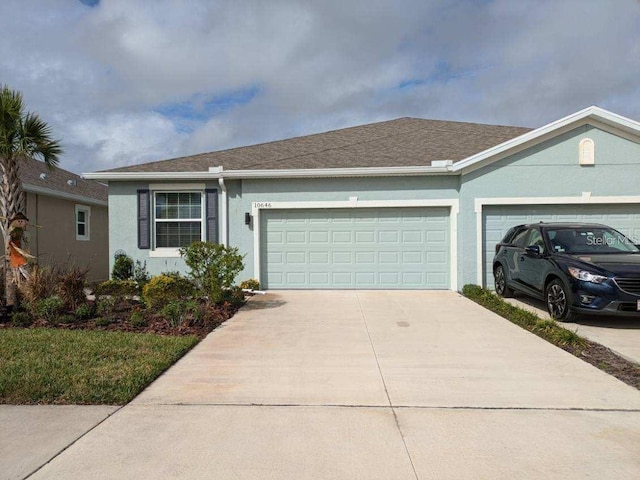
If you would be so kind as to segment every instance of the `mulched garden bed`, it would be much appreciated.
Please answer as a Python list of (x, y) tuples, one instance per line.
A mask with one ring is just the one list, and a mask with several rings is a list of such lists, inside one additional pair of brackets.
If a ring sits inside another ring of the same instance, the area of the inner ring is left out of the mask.
[(572, 347), (568, 346), (561, 347), (563, 349), (613, 376), (627, 384), (640, 390), (640, 365), (626, 359), (615, 353), (603, 345), (584, 339), (585, 345), (578, 351), (572, 351)]
[(177, 325), (168, 320), (160, 314), (145, 314), (146, 325), (133, 325), (130, 320), (131, 315), (139, 305), (132, 303), (119, 307), (118, 311), (106, 326), (100, 317), (82, 321), (77, 320), (66, 323), (58, 321), (51, 322), (41, 319), (36, 320), (27, 327), (18, 327), (12, 323), (10, 317), (0, 319), (0, 328), (50, 328), (72, 330), (116, 331), (138, 333), (146, 333), (163, 335), (184, 336), (192, 335), (202, 339), (208, 334), (235, 314), (242, 305), (235, 305), (225, 302), (223, 305), (207, 306), (206, 317), (197, 321), (184, 321)]

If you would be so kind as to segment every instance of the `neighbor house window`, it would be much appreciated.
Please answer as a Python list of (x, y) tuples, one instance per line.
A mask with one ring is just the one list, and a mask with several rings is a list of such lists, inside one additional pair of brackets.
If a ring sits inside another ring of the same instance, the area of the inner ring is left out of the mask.
[(90, 240), (90, 207), (81, 205), (76, 205), (75, 210), (75, 220), (76, 238), (77, 240), (86, 241)]
[(203, 196), (201, 192), (154, 192), (154, 224), (155, 248), (178, 248), (190, 245), (194, 241), (202, 240), (203, 224), (202, 206)]

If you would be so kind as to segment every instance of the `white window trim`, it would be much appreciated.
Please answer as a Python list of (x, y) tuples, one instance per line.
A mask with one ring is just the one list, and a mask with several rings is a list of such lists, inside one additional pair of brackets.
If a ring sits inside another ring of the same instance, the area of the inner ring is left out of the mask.
[(483, 243), (483, 210), (485, 206), (510, 205), (508, 206), (529, 205), (564, 205), (571, 204), (596, 205), (609, 204), (613, 205), (630, 204), (640, 204), (640, 196), (591, 196), (591, 192), (582, 192), (582, 196), (554, 197), (530, 197), (476, 198), (475, 201), (476, 225), (476, 283), (482, 287), (484, 282)]
[[(77, 241), (90, 241), (90, 234), (91, 230), (90, 227), (91, 211), (91, 207), (86, 205), (76, 204), (74, 214), (74, 222), (75, 236)], [(78, 235), (78, 224), (81, 222), (78, 222), (78, 214), (79, 210), (85, 212), (85, 235)]]
[(252, 213), (254, 225), (254, 276), (259, 279), (261, 275), (260, 254), (260, 210), (279, 209), (328, 209), (351, 208), (381, 208), (414, 207), (450, 207), (450, 289), (456, 291), (458, 280), (458, 260), (457, 249), (458, 227), (459, 199), (407, 200), (367, 201), (360, 201), (355, 197), (351, 197), (346, 201), (326, 201), (284, 202), (256, 201), (252, 203)]
[[(205, 196), (204, 185), (184, 184), (176, 184), (175, 188), (169, 184), (155, 184), (152, 189), (151, 196), (151, 248), (149, 251), (149, 257), (156, 258), (156, 257), (175, 258), (180, 257), (179, 248), (156, 247), (156, 193), (196, 193), (200, 194), (201, 204), (201, 217), (198, 219), (172, 219), (159, 222), (164, 223), (174, 221), (178, 221), (191, 222), (200, 221), (201, 225), (201, 240), (204, 241), (206, 233), (205, 204)], [(202, 185), (202, 190), (197, 189)]]

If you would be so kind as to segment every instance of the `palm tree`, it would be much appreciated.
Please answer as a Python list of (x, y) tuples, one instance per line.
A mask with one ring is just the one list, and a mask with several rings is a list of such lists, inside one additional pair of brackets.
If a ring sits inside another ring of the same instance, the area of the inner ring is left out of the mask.
[(43, 161), (49, 169), (53, 169), (58, 163), (58, 156), (63, 152), (59, 142), (51, 138), (52, 130), (37, 114), (25, 111), (22, 95), (19, 91), (13, 90), (4, 84), (0, 91), (0, 171), (2, 178), (0, 189), (0, 230), (5, 240), (5, 287), (6, 305), (12, 307), (16, 302), (16, 285), (14, 281), (14, 275), (9, 265), (9, 222), (18, 213), (23, 213), (26, 206), (25, 196), (19, 174), (21, 161), (26, 158), (34, 158)]

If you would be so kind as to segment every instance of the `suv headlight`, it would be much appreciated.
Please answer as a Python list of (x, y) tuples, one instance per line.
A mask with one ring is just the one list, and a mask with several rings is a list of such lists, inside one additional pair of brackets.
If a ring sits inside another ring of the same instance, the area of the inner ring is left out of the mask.
[(579, 280), (598, 284), (602, 283), (606, 281), (608, 277), (591, 273), (591, 272), (573, 267), (569, 267), (568, 270), (571, 275), (575, 278)]

